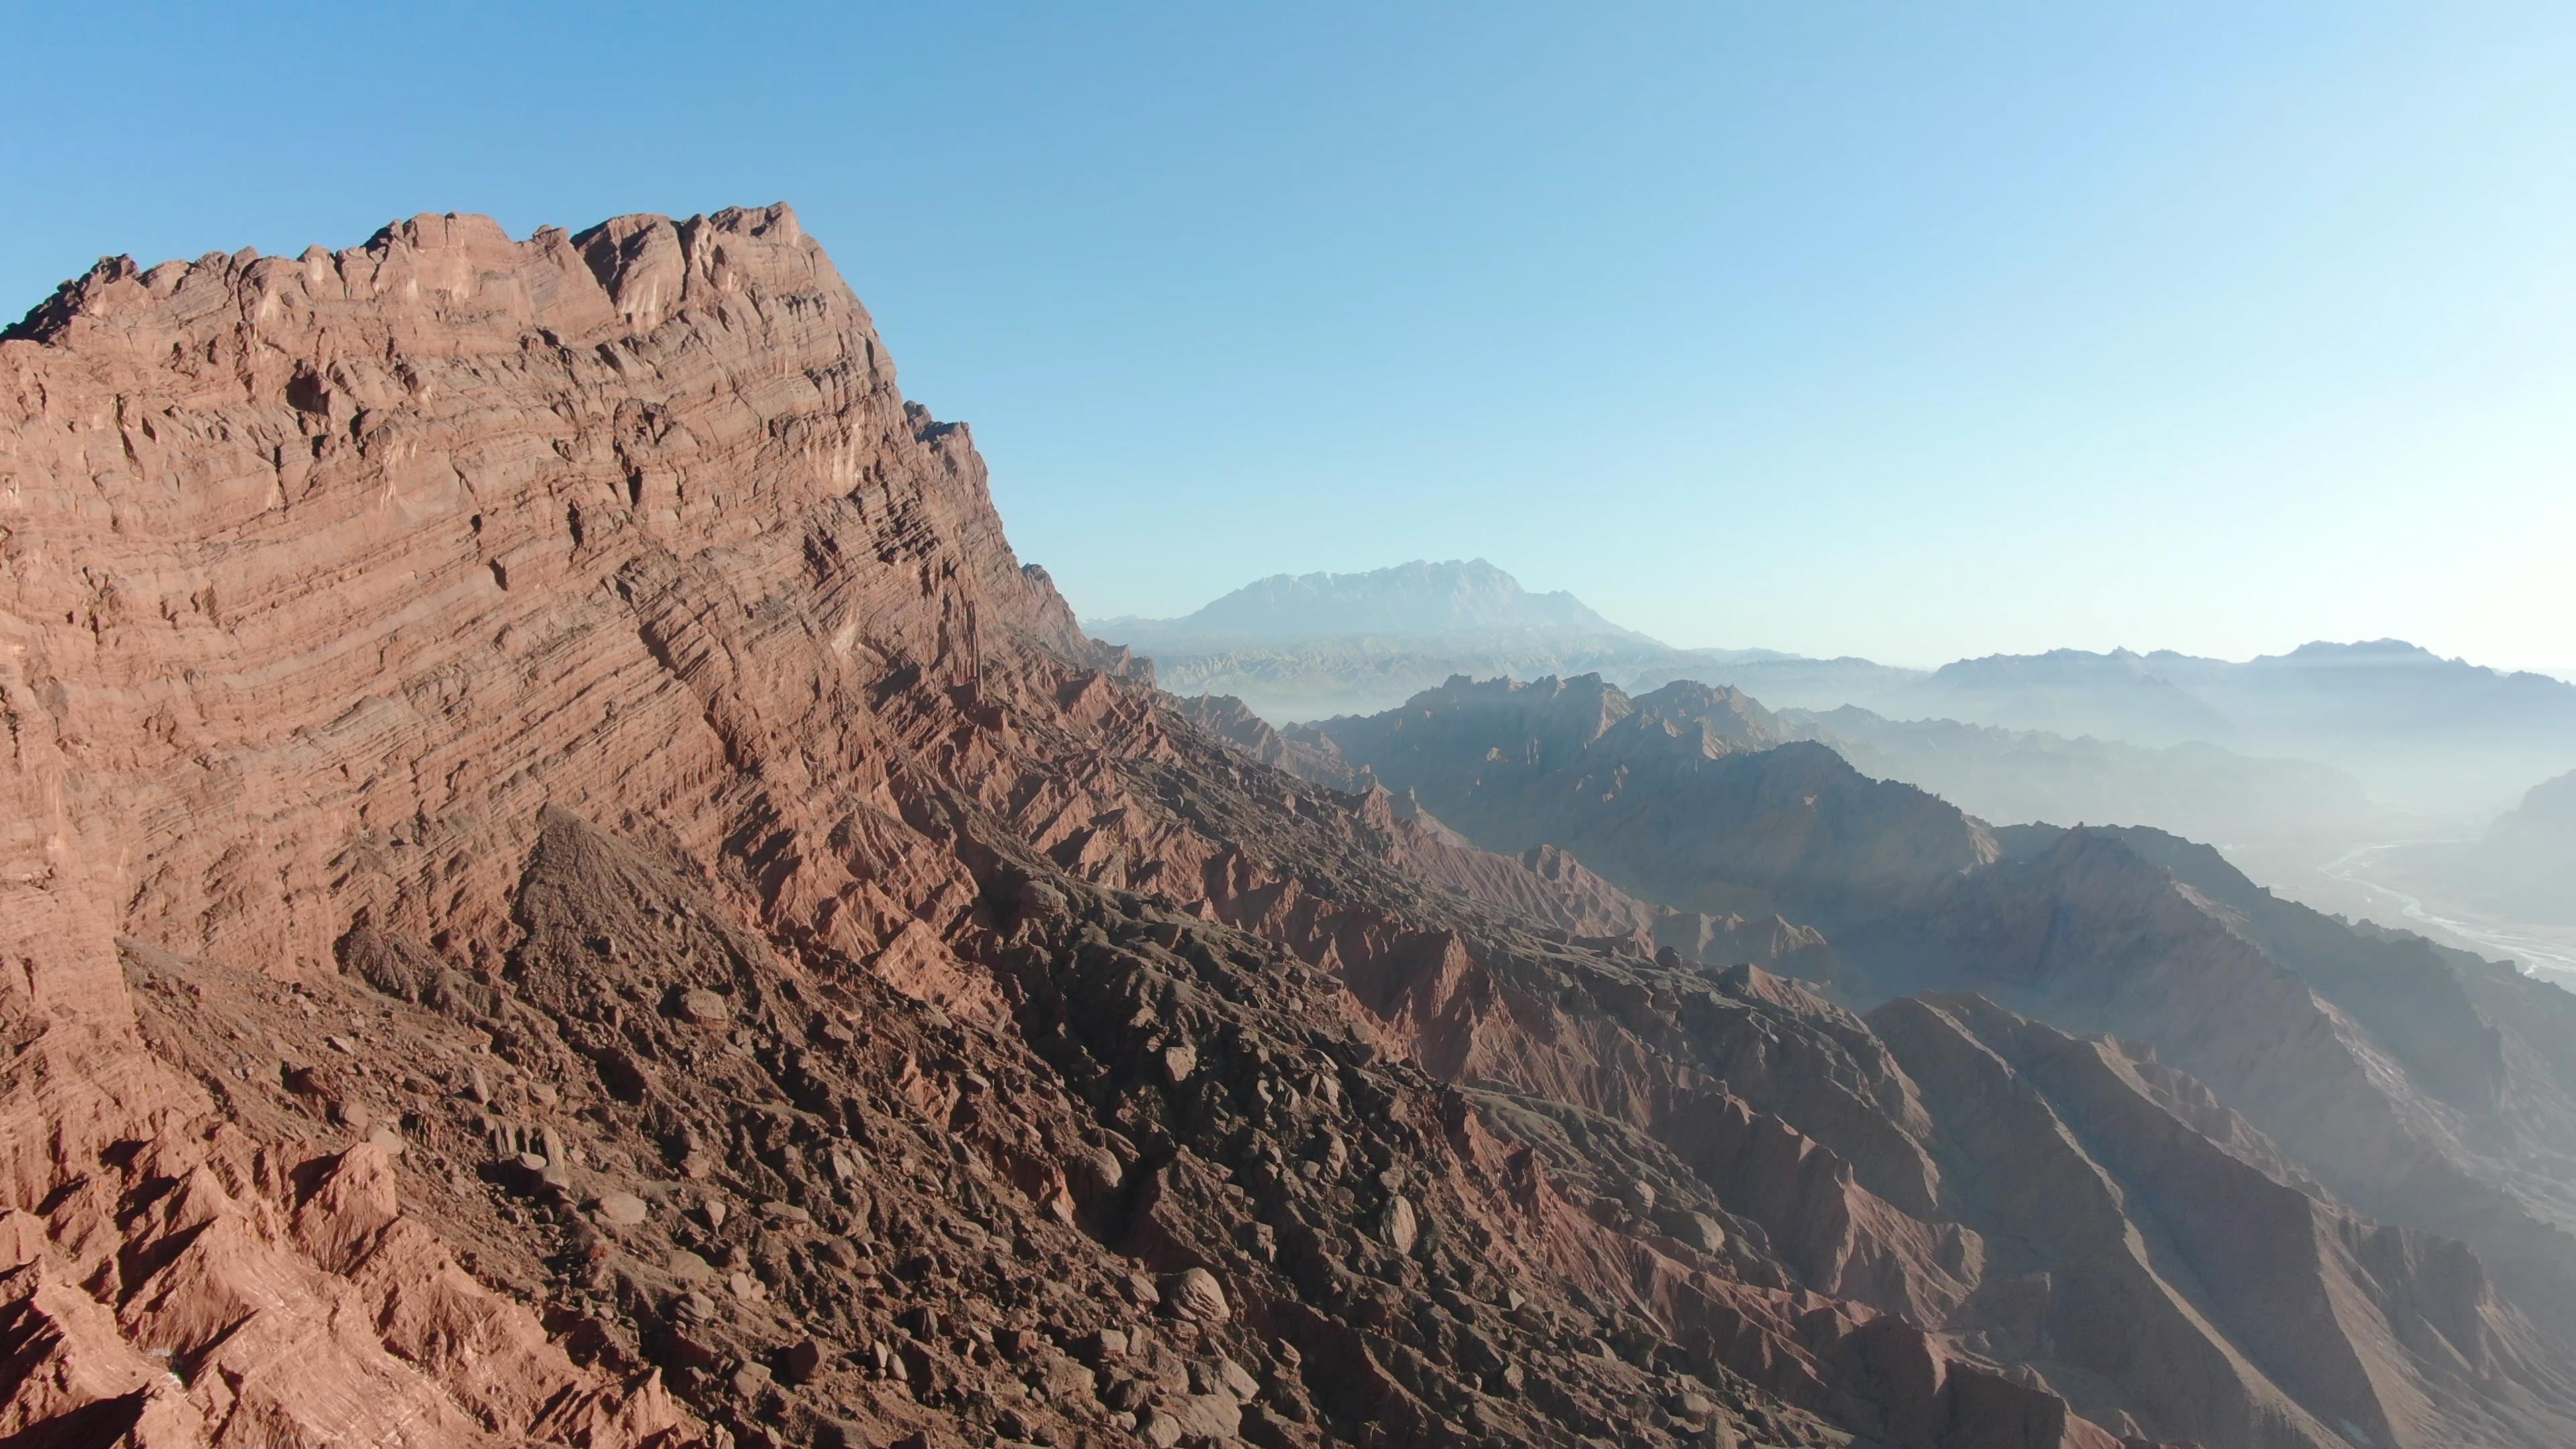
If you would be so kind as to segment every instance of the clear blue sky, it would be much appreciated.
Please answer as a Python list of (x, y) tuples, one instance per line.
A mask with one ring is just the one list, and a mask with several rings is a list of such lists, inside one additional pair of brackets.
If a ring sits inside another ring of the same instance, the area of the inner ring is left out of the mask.
[(1762, 4), (1653, 7), (1032, 4), (742, 11), (710, 6), (0, 7), (12, 92), (0, 133), (0, 308), (16, 312), (96, 257), (355, 244), (388, 219), (425, 210), (482, 210), (512, 228), (789, 199), (874, 310), (914, 398), (977, 429), (1013, 539), (1091, 615), (1181, 612), (1255, 575), (1479, 554), (1677, 643), (1776, 647), (1914, 661), (2057, 646), (2177, 647), (2240, 657), (2316, 638), (2400, 636), (2488, 663), (2576, 667), (2576, 6), (2441, 4)]

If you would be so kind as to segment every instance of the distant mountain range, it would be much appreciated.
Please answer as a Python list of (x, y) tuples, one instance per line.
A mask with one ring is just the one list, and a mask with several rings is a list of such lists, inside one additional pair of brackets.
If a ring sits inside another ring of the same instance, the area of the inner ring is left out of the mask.
[(2204, 741), (2255, 754), (2295, 756), (2335, 765), (2361, 778), (2381, 802), (2443, 817), (2481, 816), (2510, 802), (2529, 782), (2576, 766), (2576, 686), (2544, 674), (2501, 671), (2439, 656), (2402, 640), (2310, 644), (2281, 655), (2232, 662), (2174, 653), (2054, 651), (2036, 656), (1997, 656), (1954, 662), (1923, 679), (1901, 682), (1849, 701), (1898, 718), (1938, 717), (2158, 746)]
[[(2508, 805), (2532, 781), (2576, 767), (2576, 684), (2544, 674), (2492, 670), (2395, 640), (2314, 644), (2241, 663), (2170, 652), (2061, 650), (1960, 660), (1928, 672), (1856, 658), (1816, 659), (1766, 649), (1681, 649), (1612, 623), (1567, 593), (1532, 593), (1489, 561), (1416, 562), (1364, 573), (1281, 576), (1249, 585), (1183, 618), (1093, 620), (1090, 632), (1154, 657), (1162, 684), (1177, 693), (1233, 695), (1273, 723), (1382, 711), (1456, 675), (1527, 679), (1595, 673), (1640, 693), (1677, 679), (1738, 687), (1772, 709), (1869, 711), (1877, 722), (1846, 719), (1843, 740), (1898, 777), (1941, 790), (1999, 818), (2089, 819), (2095, 803), (2158, 811), (2134, 822), (2235, 839), (2225, 820), (2351, 823), (2347, 785), (2296, 762), (2314, 762), (2358, 782), (2377, 803), (2448, 821), (2475, 822)], [(2032, 736), (2019, 742), (1970, 735), (1890, 734), (1892, 721), (1954, 721)], [(2067, 789), (2051, 793), (2030, 773), (2043, 759)], [(2215, 816), (2185, 799), (2232, 794)]]
[(1280, 575), (1248, 585), (1176, 619), (1117, 618), (1085, 621), (1088, 632), (1153, 657), (1159, 682), (1175, 693), (1233, 695), (1274, 724), (1384, 709), (1454, 675), (1531, 677), (1599, 672), (1622, 678), (1654, 668), (1695, 668), (1693, 656), (1610, 622), (1566, 592), (1533, 593), (1486, 560), (1418, 562), (1361, 573)]
[(1087, 632), (1154, 658), (1159, 682), (1174, 693), (1231, 695), (1274, 724), (1380, 711), (1455, 676), (1529, 678), (1597, 673), (1622, 681), (1659, 674), (1657, 681), (1740, 672), (1760, 679), (1787, 703), (1827, 705), (1923, 677), (1921, 671), (1891, 669), (1865, 660), (1813, 660), (1769, 649), (1679, 649), (1611, 622), (1567, 592), (1533, 592), (1487, 560), (1413, 562), (1360, 573), (1279, 575), (1244, 586), (1178, 619), (1122, 617), (1085, 620)]
[(2344, 770), (2302, 759), (2249, 756), (2201, 742), (2155, 747), (1941, 719), (1897, 721), (1848, 705), (1830, 711), (1782, 710), (1779, 715), (1788, 730), (1828, 744), (1866, 774), (1921, 786), (1983, 818), (2002, 822), (2145, 823), (2196, 839), (2229, 842), (2277, 840), (2292, 832), (2359, 838), (2396, 828), (2390, 812), (2372, 801), (2360, 780)]
[(1567, 592), (1530, 593), (1511, 575), (1482, 558), (1465, 561), (1418, 561), (1363, 573), (1278, 575), (1248, 584), (1179, 619), (1155, 620), (1129, 617), (1094, 621), (1088, 628), (1122, 639), (1302, 639), (1356, 636), (1415, 637), (1534, 632), (1654, 644), (1643, 635), (1616, 626)]

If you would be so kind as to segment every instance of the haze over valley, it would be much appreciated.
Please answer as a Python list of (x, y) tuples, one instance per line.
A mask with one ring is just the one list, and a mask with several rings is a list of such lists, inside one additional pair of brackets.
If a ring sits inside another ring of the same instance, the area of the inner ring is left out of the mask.
[(2576, 938), (2561, 917), (2576, 894), (2567, 854), (2521, 805), (2539, 781), (2576, 767), (2576, 684), (2542, 673), (2492, 669), (2397, 641), (2314, 642), (2281, 655), (2231, 662), (2164, 651), (1993, 655), (1922, 669), (1753, 648), (1678, 648), (1614, 623), (1567, 592), (1532, 592), (1506, 571), (1480, 560), (1408, 563), (1363, 573), (1283, 575), (1253, 582), (1177, 619), (1087, 619), (1088, 631), (1151, 658), (1165, 689), (1234, 697), (1276, 726), (1388, 712), (1454, 678), (1531, 680), (1592, 675), (1640, 694), (1679, 680), (1736, 688), (1768, 710), (1781, 737), (1818, 740), (1873, 776), (1918, 785), (1993, 823), (2144, 825), (2219, 845), (2261, 884), (2316, 906), (2508, 958), (2576, 984)]

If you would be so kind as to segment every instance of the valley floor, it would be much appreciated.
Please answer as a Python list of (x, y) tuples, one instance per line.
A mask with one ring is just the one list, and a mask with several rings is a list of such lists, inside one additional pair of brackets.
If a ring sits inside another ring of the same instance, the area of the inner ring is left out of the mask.
[(2437, 942), (2516, 963), (2525, 972), (2576, 991), (2576, 927), (2543, 925), (2500, 918), (2450, 899), (2401, 868), (2399, 858), (2407, 847), (2448, 841), (2430, 837), (2365, 843), (2306, 841), (2289, 844), (2221, 847), (2231, 862), (2277, 894), (2313, 908), (2427, 936)]

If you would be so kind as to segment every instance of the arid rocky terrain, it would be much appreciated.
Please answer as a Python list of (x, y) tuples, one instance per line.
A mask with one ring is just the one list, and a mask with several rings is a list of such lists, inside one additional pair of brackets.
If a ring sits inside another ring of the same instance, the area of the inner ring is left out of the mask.
[(2477, 959), (2277, 902), (2202, 847), (2154, 832), (1993, 827), (1916, 788), (1870, 778), (1731, 688), (1453, 682), (1388, 713), (1282, 734), (1239, 705), (1164, 695), (1135, 655), (1087, 640), (1045, 574), (1012, 555), (969, 433), (904, 400), (870, 317), (786, 207), (510, 236), (481, 217), (419, 216), (346, 251), (98, 265), (0, 339), (0, 1020), (8, 1050), (0, 1128), (0, 1443), (35, 1445), (1525, 1445), (2412, 1449), (2576, 1442), (2576, 1000)]

